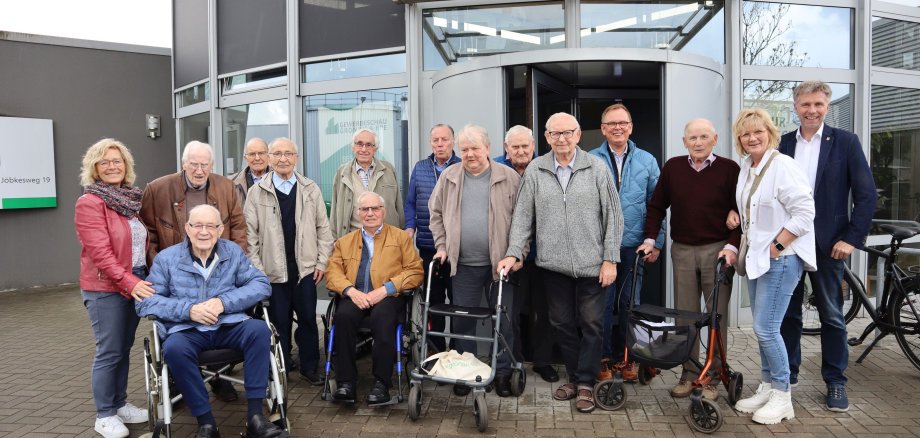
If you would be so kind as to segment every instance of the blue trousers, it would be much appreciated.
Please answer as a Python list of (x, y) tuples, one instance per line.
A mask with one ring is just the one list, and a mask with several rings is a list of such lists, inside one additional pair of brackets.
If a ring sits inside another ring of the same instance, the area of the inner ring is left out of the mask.
[(98, 418), (116, 415), (117, 410), (125, 405), (127, 400), (127, 382), (129, 373), (130, 351), (135, 339), (135, 334), (139, 321), (134, 305), (134, 301), (116, 292), (81, 291), (83, 302), (88, 314), (96, 341), (96, 348), (92, 371), (92, 390)]
[[(636, 280), (636, 284), (633, 288), (633, 270), (637, 256), (636, 251), (638, 247), (621, 247), (620, 254), (620, 261), (617, 265), (617, 280), (606, 289), (606, 299), (603, 317), (604, 321), (602, 357), (609, 358), (615, 362), (621, 362), (624, 358), (629, 305), (630, 300), (634, 299), (634, 292), (641, 293), (644, 263), (640, 260)], [(637, 305), (639, 300), (639, 293), (635, 297)], [(615, 321), (617, 326), (614, 331)]]
[(198, 365), (198, 356), (201, 351), (213, 349), (236, 349), (243, 352), (244, 360), (244, 386), (247, 399), (265, 399), (270, 367), (271, 334), (264, 320), (250, 319), (236, 324), (218, 326), (217, 330), (203, 331), (189, 329), (170, 334), (163, 343), (165, 360), (180, 391), (183, 395), (192, 416), (199, 416), (211, 410), (206, 389)]
[(761, 382), (770, 382), (772, 388), (788, 392), (790, 387), (790, 379), (789, 363), (786, 348), (780, 332), (780, 327), (795, 287), (802, 275), (803, 263), (797, 255), (791, 255), (770, 260), (770, 268), (766, 273), (755, 279), (748, 279), (748, 288), (753, 318), (753, 326), (758, 342), (761, 359), (762, 375)]
[(298, 282), (296, 273), (288, 276), (291, 280), (285, 283), (271, 283), (272, 293), (270, 299), (269, 318), (276, 328), (283, 351), (286, 368), (290, 371), (292, 364), (291, 360), (293, 317), (296, 312), (299, 324), (293, 334), (299, 349), (300, 369), (302, 373), (311, 373), (316, 370), (319, 362), (319, 342), (317, 325), (315, 321), (316, 315), (317, 293), (313, 275), (305, 277)]
[[(822, 376), (826, 384), (845, 385), (848, 381), (844, 373), (848, 365), (849, 356), (846, 325), (842, 309), (843, 301), (841, 290), (841, 284), (843, 277), (844, 261), (833, 259), (819, 250), (817, 254), (817, 272), (806, 272), (811, 282), (814, 292), (821, 325)], [(804, 293), (804, 274), (793, 294), (781, 328), (781, 332), (788, 352), (791, 377), (797, 380), (801, 363), (802, 308)]]

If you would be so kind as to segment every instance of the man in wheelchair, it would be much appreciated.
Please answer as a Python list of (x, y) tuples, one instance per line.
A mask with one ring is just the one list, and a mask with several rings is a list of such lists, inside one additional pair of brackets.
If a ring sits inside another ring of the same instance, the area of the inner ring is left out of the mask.
[(206, 203), (190, 210), (185, 228), (188, 240), (168, 248), (156, 256), (148, 278), (157, 293), (135, 304), (139, 316), (156, 316), (164, 328), (163, 349), (166, 363), (193, 416), (197, 418), (199, 426), (197, 437), (220, 437), (198, 364), (199, 353), (204, 350), (228, 348), (237, 349), (243, 353), (245, 390), (248, 401), (247, 437), (277, 437), (285, 433), (263, 415), (262, 406), (268, 382), (270, 361), (271, 333), (266, 323), (249, 317), (245, 311), (270, 295), (270, 286), (266, 276), (252, 265), (241, 248), (232, 241), (219, 239), (223, 226), (219, 211)]
[(384, 200), (380, 195), (369, 191), (359, 195), (356, 205), (363, 227), (340, 238), (335, 244), (326, 272), (327, 289), (340, 295), (335, 315), (334, 364), (339, 385), (334, 395), (335, 401), (354, 402), (357, 374), (355, 354), (358, 328), (365, 319), (373, 338), (373, 371), (376, 381), (368, 397), (368, 404), (379, 405), (390, 401), (389, 389), (392, 385), (393, 366), (397, 359), (395, 333), (400, 313), (406, 306), (398, 292), (418, 287), (423, 282), (423, 268), (411, 236), (403, 230), (384, 223), (387, 213)]

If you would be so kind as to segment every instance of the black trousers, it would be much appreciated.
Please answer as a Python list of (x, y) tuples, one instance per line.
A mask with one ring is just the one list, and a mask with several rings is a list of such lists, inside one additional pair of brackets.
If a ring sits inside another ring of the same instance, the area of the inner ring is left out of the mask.
[[(430, 304), (445, 304), (445, 297), (453, 303), (452, 285), (449, 266), (446, 263), (441, 266), (441, 269), (432, 276), (430, 296)], [(423, 262), (425, 281), (424, 285), (427, 287), (427, 283), (429, 267), (435, 252), (420, 248), (419, 252)], [(445, 332), (446, 324), (445, 317), (433, 315), (430, 317), (431, 323), (430, 331)], [(439, 351), (446, 351), (447, 339), (433, 336), (430, 339)]]
[(555, 333), (569, 378), (569, 382), (594, 386), (600, 365), (603, 330), (603, 314), (606, 296), (605, 289), (601, 288), (597, 277), (573, 278), (563, 274), (543, 269), (543, 278), (547, 291), (549, 318)]
[(357, 382), (356, 355), (357, 332), (362, 323), (371, 330), (373, 341), (372, 359), (374, 376), (388, 386), (392, 387), (392, 374), (394, 365), (397, 359), (396, 348), (396, 327), (405, 315), (405, 299), (401, 297), (387, 297), (369, 309), (363, 310), (359, 308), (348, 298), (339, 299), (333, 324), (335, 329), (334, 338), (335, 355), (333, 357), (338, 382)]
[(528, 324), (529, 343), (531, 348), (533, 366), (543, 366), (552, 364), (552, 348), (554, 344), (554, 339), (552, 329), (548, 319), (548, 308), (545, 284), (542, 278), (542, 268), (537, 267), (534, 261), (525, 261), (521, 270), (511, 273), (511, 281), (514, 285), (513, 326), (515, 343), (514, 348), (514, 355), (517, 360), (523, 362), (522, 342), (521, 331), (522, 324)]

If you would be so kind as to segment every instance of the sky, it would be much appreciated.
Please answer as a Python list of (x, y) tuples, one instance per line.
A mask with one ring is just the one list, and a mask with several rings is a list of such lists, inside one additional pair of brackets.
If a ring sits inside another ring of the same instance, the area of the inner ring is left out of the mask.
[(113, 42), (160, 47), (171, 47), (172, 37), (171, 0), (0, 0), (0, 31), (16, 32), (72, 38)]

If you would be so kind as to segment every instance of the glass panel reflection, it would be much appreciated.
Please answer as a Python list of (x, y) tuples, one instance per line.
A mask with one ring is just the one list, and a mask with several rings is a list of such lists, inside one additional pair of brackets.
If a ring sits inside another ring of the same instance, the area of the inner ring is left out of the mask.
[(268, 143), (275, 138), (288, 136), (289, 109), (287, 99), (243, 105), (224, 109), (223, 118), (223, 145), (224, 175), (231, 175), (237, 172), (245, 166), (243, 155), (243, 150), (247, 141), (252, 138), (257, 137), (264, 139)]
[(179, 108), (206, 101), (210, 96), (210, 92), (209, 81), (180, 91), (177, 95), (177, 108)]
[(592, 47), (655, 48), (683, 51), (705, 55), (721, 63), (724, 63), (724, 25), (723, 16), (724, 2), (720, 1), (699, 2), (695, 1), (661, 1), (616, 3), (606, 2), (586, 2), (581, 4), (581, 47)]
[(887, 234), (876, 228), (880, 223), (893, 223), (910, 226), (920, 226), (920, 108), (917, 104), (920, 99), (920, 90), (885, 86), (873, 86), (871, 93), (871, 113), (870, 130), (871, 134), (870, 155), (870, 166), (877, 185), (878, 193), (877, 209), (871, 234)]
[(920, 23), (902, 21), (876, 17), (872, 18), (872, 66), (912, 70), (920, 70)]
[(406, 53), (396, 53), (377, 56), (354, 58), (345, 58), (307, 64), (304, 67), (305, 82), (315, 82), (350, 78), (402, 73), (406, 71)]
[(561, 1), (544, 3), (507, 6), (468, 7), (445, 9), (430, 9), (423, 11), (424, 53), (424, 70), (435, 70), (447, 65), (483, 56), (505, 53), (565, 47), (564, 12)]
[(842, 8), (745, 1), (742, 10), (742, 21), (743, 43), (742, 60), (744, 64), (786, 67), (794, 67), (853, 68), (853, 9)]
[(206, 112), (179, 119), (178, 128), (179, 132), (180, 152), (186, 144), (192, 141), (198, 141), (210, 143), (210, 113)]
[[(744, 97), (743, 106), (747, 108), (756, 107), (763, 108), (771, 114), (773, 121), (782, 133), (790, 132), (798, 129), (799, 121), (793, 106), (793, 89), (799, 82), (787, 81), (747, 80), (743, 84)], [(824, 122), (831, 126), (852, 131), (854, 126), (853, 111), (854, 102), (852, 88), (850, 84), (829, 83), (832, 93), (830, 105)]]

